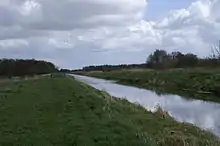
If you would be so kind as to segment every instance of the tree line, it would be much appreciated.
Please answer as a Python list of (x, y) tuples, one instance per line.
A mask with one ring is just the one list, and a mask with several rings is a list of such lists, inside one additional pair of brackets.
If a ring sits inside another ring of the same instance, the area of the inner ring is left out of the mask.
[(23, 59), (0, 59), (0, 76), (5, 76), (9, 77), (16, 76), (35, 75), (42, 74), (46, 74), (50, 73), (58, 71), (57, 70), (57, 68), (53, 63), (45, 61), (30, 59), (25, 60)]
[(210, 57), (202, 58), (200, 58), (196, 55), (191, 53), (187, 53), (185, 54), (178, 51), (176, 52), (167, 53), (165, 50), (157, 50), (148, 56), (146, 63), (148, 68), (159, 69), (179, 68), (184, 68), (203, 67), (220, 67), (220, 56), (217, 54), (216, 53)]
[(218, 52), (218, 50), (214, 50), (213, 55), (209, 57), (204, 58), (200, 58), (196, 55), (192, 53), (187, 53), (185, 54), (179, 51), (175, 52), (168, 53), (167, 51), (158, 49), (148, 56), (146, 62), (142, 64), (130, 64), (110, 65), (96, 65), (83, 67), (82, 69), (72, 71), (111, 71), (123, 69), (138, 69), (142, 68), (157, 69), (162, 69), (181, 68), (186, 68), (201, 67), (208, 68), (206, 67), (211, 67), (215, 68), (216, 67), (220, 67), (220, 48)]
[(81, 70), (88, 71), (110, 71), (122, 69), (128, 69), (141, 68), (145, 68), (146, 66), (146, 64), (121, 64), (119, 65), (105, 65), (95, 66), (91, 66), (83, 67), (83, 69)]

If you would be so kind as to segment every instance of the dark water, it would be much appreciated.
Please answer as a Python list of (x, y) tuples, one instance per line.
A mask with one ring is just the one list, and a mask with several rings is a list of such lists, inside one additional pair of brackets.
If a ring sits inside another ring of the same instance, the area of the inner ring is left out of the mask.
[(89, 77), (84, 76), (72, 75), (77, 79), (97, 89), (106, 91), (106, 92), (115, 97), (124, 98), (133, 103), (137, 103), (141, 105), (147, 109), (151, 111), (155, 111), (155, 107), (160, 106), (164, 110), (168, 111), (171, 116), (174, 117), (177, 121), (191, 123), (203, 129), (208, 130), (220, 137), (220, 104), (216, 103), (198, 100), (188, 100), (177, 95), (157, 95), (156, 93), (149, 90), (128, 86), (122, 85), (117, 84), (111, 81)]

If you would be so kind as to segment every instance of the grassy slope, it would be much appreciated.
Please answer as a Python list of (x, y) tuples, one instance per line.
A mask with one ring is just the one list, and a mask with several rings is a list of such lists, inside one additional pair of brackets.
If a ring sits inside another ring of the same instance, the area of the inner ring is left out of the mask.
[(171, 118), (160, 112), (153, 114), (136, 105), (131, 104), (126, 101), (113, 98), (103, 92), (95, 90), (93, 88), (66, 77), (48, 78), (50, 77), (31, 81), (17, 82), (13, 84), (11, 83), (0, 85), (0, 145), (10, 145), (14, 144), (27, 145), (68, 145), (109, 146), (126, 146), (130, 145), (135, 146), (152, 146), (156, 145), (167, 146), (188, 146), (186, 145), (211, 146), (220, 145), (220, 142), (212, 135), (199, 129), (187, 124), (181, 124), (176, 122)]
[(104, 72), (92, 72), (84, 73), (84, 75), (108, 79), (116, 80), (120, 83), (125, 84), (135, 85), (136, 86), (154, 90), (158, 92), (167, 93), (172, 93), (182, 95), (186, 97), (194, 98), (213, 101), (220, 102), (220, 70), (194, 69), (182, 70), (174, 69), (176, 70), (154, 71), (144, 70), (140, 71), (124, 70), (120, 71)]

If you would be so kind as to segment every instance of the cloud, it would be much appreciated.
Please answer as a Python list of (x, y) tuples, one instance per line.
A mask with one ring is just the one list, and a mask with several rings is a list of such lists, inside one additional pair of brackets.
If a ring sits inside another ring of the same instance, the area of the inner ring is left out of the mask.
[[(178, 45), (182, 44), (184, 48), (182, 48), (183, 49), (188, 51), (190, 52), (194, 52), (198, 54), (203, 56), (207, 54), (210, 50), (210, 45), (213, 44), (217, 43), (220, 38), (220, 32), (217, 30), (220, 30), (219, 13), (216, 12), (219, 11), (220, 4), (220, 0), (200, 0), (202, 1), (197, 1), (191, 4), (189, 8), (178, 10), (171, 11), (166, 18), (165, 18), (157, 24), (157, 29), (159, 29), (163, 31), (166, 42), (173, 42), (174, 44), (171, 46), (175, 46), (180, 49), (181, 49), (180, 45), (179, 47)], [(180, 42), (176, 42), (173, 40), (177, 37)]]
[(49, 32), (46, 31), (69, 31), (75, 29), (85, 29), (101, 27), (106, 26), (121, 26), (130, 24), (141, 19), (143, 14), (144, 9), (147, 4), (145, 0), (80, 0), (20, 0), (2, 0), (0, 3), (0, 40), (3, 39), (19, 38), (43, 35), (45, 35)]
[(34, 29), (60, 30), (67, 30), (79, 28), (84, 28), (97, 27), (97, 25), (119, 25), (126, 24), (133, 21), (139, 20), (142, 16), (144, 9), (147, 4), (145, 0), (82, 0), (27, 0), (14, 0), (10, 1), (8, 0), (4, 0), (0, 4), (0, 25), (6, 26), (7, 25), (18, 25), (22, 27), (28, 27)]
[(47, 31), (40, 31), (27, 28), (22, 27), (17, 25), (13, 25), (15, 26), (11, 26), (7, 27), (8, 26), (2, 27), (0, 25), (0, 40), (16, 39), (21, 38), (19, 39), (23, 38), (36, 37), (43, 36), (47, 36), (49, 35)]
[(33, 58), (51, 60), (63, 67), (75, 68), (93, 64), (107, 64), (130, 63), (137, 63), (144, 62), (149, 53), (157, 49), (164, 49), (168, 51), (175, 51), (179, 50), (186, 53), (189, 52), (195, 53), (201, 56), (205, 56), (209, 55), (211, 44), (217, 43), (220, 38), (220, 0), (200, 0), (193, 3), (187, 8), (170, 11), (163, 20), (155, 21), (146, 21), (143, 16), (148, 2), (144, 0), (1, 0), (0, 5), (0, 57), (27, 58)]

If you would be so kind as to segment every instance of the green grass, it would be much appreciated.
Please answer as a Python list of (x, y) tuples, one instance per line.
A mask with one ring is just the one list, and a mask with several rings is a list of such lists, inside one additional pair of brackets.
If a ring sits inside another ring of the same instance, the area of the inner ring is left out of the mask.
[(84, 75), (102, 78), (114, 80), (118, 81), (118, 83), (127, 84), (149, 89), (154, 90), (159, 93), (169, 93), (178, 94), (186, 97), (187, 98), (192, 98), (206, 100), (211, 101), (220, 102), (220, 70), (194, 69), (174, 69), (170, 70), (158, 71), (149, 70), (135, 71), (129, 70), (125, 70), (106, 72), (91, 72), (83, 73)]
[(31, 80), (5, 84), (0, 87), (0, 146), (17, 145), (37, 145), (51, 146), (49, 145), (62, 146), (72, 145), (79, 146), (153, 146), (220, 146), (220, 141), (216, 137), (209, 133), (192, 126), (193, 125), (179, 123), (175, 121), (164, 112), (160, 111), (154, 114), (147, 111), (141, 107), (130, 103), (124, 100), (113, 98), (104, 92), (93, 89), (93, 88), (68, 77), (56, 77), (52, 78), (44, 77), (37, 80)]

